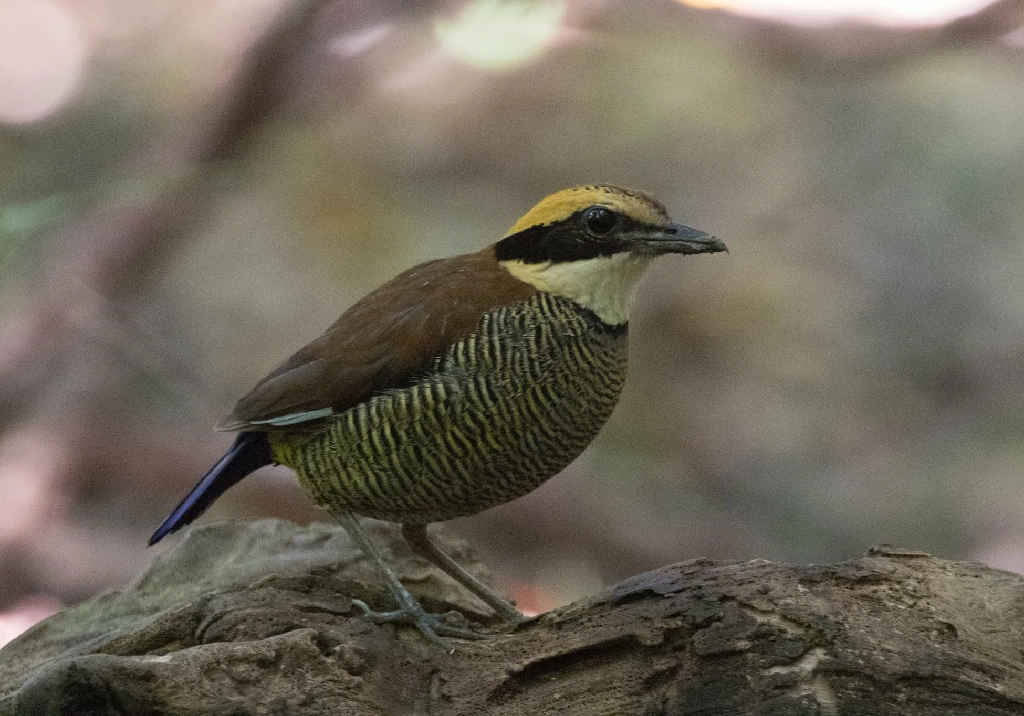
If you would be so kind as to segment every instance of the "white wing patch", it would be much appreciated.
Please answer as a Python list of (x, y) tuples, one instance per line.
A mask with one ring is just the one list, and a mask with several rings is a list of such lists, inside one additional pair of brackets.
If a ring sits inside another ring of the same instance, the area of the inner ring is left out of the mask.
[(245, 424), (252, 425), (288, 426), (329, 416), (334, 413), (331, 408), (325, 408), (321, 409), (294, 413), (267, 419), (250, 421)]

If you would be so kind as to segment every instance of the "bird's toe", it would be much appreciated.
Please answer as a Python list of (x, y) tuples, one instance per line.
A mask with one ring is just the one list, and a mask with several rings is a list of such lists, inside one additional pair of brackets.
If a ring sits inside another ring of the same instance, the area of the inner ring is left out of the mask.
[(451, 651), (450, 645), (446, 643), (442, 637), (470, 640), (479, 640), (485, 638), (485, 634), (473, 630), (465, 616), (456, 611), (438, 615), (429, 613), (418, 605), (391, 611), (374, 611), (364, 602), (354, 598), (351, 603), (360, 610), (362, 618), (374, 624), (393, 623), (399, 622), (410, 623), (417, 627), (427, 638), (447, 651)]

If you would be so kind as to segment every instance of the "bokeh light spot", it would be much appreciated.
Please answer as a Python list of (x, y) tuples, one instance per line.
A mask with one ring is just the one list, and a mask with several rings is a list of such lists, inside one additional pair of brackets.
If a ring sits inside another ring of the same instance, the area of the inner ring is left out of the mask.
[(4, 646), (32, 626), (60, 610), (63, 605), (54, 597), (43, 594), (39, 594), (26, 598), (9, 609), (0, 613), (0, 647)]
[(976, 11), (989, 4), (989, 0), (862, 0), (762, 0), (679, 0), (694, 7), (723, 9), (739, 13), (777, 19), (800, 24), (816, 25), (851, 20), (888, 25), (937, 25)]
[(40, 120), (54, 113), (71, 98), (80, 84), (86, 58), (86, 46), (82, 32), (75, 19), (67, 10), (48, 0), (0, 0), (0, 121), (10, 123), (25, 123)]
[(341, 55), (347, 57), (356, 57), (369, 51), (385, 40), (391, 33), (394, 27), (389, 23), (380, 23), (362, 29), (353, 33), (343, 35), (335, 39), (331, 44), (331, 49)]
[(444, 49), (458, 59), (472, 66), (491, 69), (508, 68), (522, 64), (539, 55), (558, 39), (567, 10), (566, 3), (561, 1), (493, 0), (471, 0), (455, 19), (435, 21), (435, 32)]

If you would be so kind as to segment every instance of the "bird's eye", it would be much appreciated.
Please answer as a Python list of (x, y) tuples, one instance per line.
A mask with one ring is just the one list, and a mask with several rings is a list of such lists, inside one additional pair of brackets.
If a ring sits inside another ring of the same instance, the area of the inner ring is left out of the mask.
[(613, 229), (617, 222), (616, 215), (611, 211), (603, 207), (592, 207), (587, 209), (583, 216), (584, 223), (589, 231), (597, 235), (603, 235), (608, 233)]

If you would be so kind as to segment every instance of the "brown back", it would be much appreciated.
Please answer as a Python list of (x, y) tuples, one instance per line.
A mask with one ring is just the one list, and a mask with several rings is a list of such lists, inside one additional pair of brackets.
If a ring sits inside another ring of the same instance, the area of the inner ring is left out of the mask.
[(420, 264), (401, 274), (354, 304), (322, 335), (278, 366), (241, 400), (220, 426), (224, 429), (261, 428), (250, 423), (298, 413), (330, 408), (336, 413), (347, 410), (379, 392), (404, 386), (448, 346), (474, 331), (482, 315), (495, 308), (529, 298), (537, 289), (515, 278), (495, 260), (493, 246), (479, 252)]

